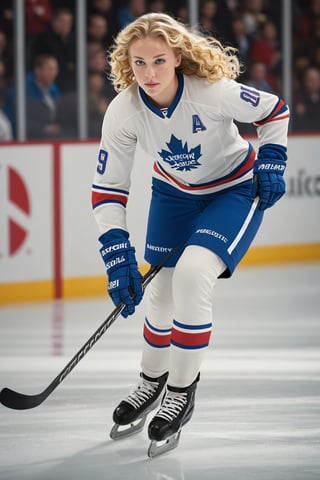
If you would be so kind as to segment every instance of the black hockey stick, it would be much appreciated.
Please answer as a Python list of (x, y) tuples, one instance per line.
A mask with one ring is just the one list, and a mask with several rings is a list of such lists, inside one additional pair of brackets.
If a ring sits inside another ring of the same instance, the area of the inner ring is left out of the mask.
[[(30, 409), (38, 406), (46, 400), (46, 399), (67, 376), (93, 346), (110, 327), (118, 317), (125, 306), (125, 305), (122, 301), (106, 319), (103, 323), (93, 334), (74, 356), (66, 366), (48, 386), (45, 390), (38, 394), (32, 395), (23, 394), (7, 388), (2, 389), (0, 393), (0, 402), (5, 406), (12, 409), (21, 410)], [(168, 253), (157, 266), (151, 267), (142, 279), (143, 290), (148, 285), (155, 276), (162, 268), (170, 257), (183, 246), (179, 245)]]

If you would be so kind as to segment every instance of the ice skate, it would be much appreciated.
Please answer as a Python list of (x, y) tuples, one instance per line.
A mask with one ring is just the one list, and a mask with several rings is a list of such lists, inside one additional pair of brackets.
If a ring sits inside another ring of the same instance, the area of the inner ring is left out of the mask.
[(167, 391), (165, 395), (160, 408), (150, 423), (148, 429), (148, 434), (151, 441), (148, 451), (148, 456), (151, 458), (171, 450), (177, 447), (179, 442), (182, 427), (191, 419), (194, 410), (195, 400), (195, 392), (200, 376), (198, 375), (195, 381), (189, 387), (183, 388), (179, 388), (167, 386)]
[(137, 386), (132, 391), (127, 398), (120, 402), (120, 403), (113, 412), (113, 417), (114, 425), (110, 433), (110, 437), (114, 440), (125, 438), (139, 432), (143, 429), (148, 413), (157, 407), (160, 403), (160, 395), (166, 383), (168, 372), (157, 378), (151, 378), (142, 373), (139, 374), (141, 378)]

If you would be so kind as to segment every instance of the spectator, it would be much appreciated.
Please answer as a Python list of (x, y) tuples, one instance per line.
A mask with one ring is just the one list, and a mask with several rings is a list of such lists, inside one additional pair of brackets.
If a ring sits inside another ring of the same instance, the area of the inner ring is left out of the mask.
[(265, 91), (270, 93), (274, 93), (271, 86), (268, 82), (266, 77), (267, 73), (266, 65), (262, 62), (253, 62), (249, 69), (249, 74), (246, 83), (247, 85), (259, 90)]
[(226, 0), (217, 0), (217, 11), (214, 17), (215, 24), (216, 24), (219, 35), (219, 39), (225, 43), (230, 36), (231, 32), (231, 21), (235, 7), (234, 2)]
[(302, 89), (297, 94), (294, 103), (292, 118), (292, 129), (295, 131), (319, 131), (320, 119), (320, 70), (314, 67), (308, 67), (304, 73)]
[(271, 21), (267, 21), (261, 25), (259, 29), (259, 34), (252, 44), (250, 54), (250, 60), (253, 62), (261, 62), (265, 64), (267, 69), (267, 74), (266, 76), (267, 80), (274, 92), (278, 92), (280, 87), (278, 77), (280, 73), (281, 59), (281, 54), (279, 49), (276, 25)]
[(313, 22), (315, 18), (320, 17), (320, 0), (312, 0), (308, 2), (301, 2), (301, 6), (302, 10), (301, 14), (300, 21), (297, 31), (298, 36), (298, 40), (301, 39), (310, 37), (313, 33)]
[(6, 80), (10, 83), (12, 82), (13, 78), (13, 57), (12, 42), (10, 42), (5, 31), (0, 29), (0, 60), (3, 62), (5, 71)]
[(223, 41), (227, 41), (231, 35), (231, 24), (232, 12), (228, 5), (226, 1), (220, 0), (201, 0), (200, 5), (199, 18), (199, 22), (204, 31), (208, 33), (209, 35), (213, 35)]
[(4, 61), (3, 61), (0, 56), (0, 90), (4, 92), (7, 86), (6, 75), (6, 66)]
[(314, 49), (313, 56), (313, 64), (316, 68), (320, 69), (320, 42), (319, 45)]
[(42, 54), (51, 54), (57, 59), (59, 67), (59, 73), (56, 82), (59, 86), (62, 92), (71, 91), (76, 89), (76, 72), (75, 68), (76, 58), (76, 47), (75, 38), (73, 30), (73, 23), (74, 19), (73, 14), (69, 9), (63, 8), (55, 10), (51, 21), (47, 31), (39, 34), (35, 40), (32, 51), (33, 57)]
[(167, 8), (166, 1), (162, 0), (149, 0), (147, 3), (147, 12), (154, 13), (163, 13), (167, 11)]
[(116, 8), (113, 4), (117, 2), (110, 0), (92, 0), (87, 3), (87, 12), (88, 18), (93, 14), (101, 15), (107, 20), (108, 24), (108, 35), (112, 38), (115, 36), (119, 29), (116, 12)]
[(265, 13), (263, 8), (264, 4), (263, 0), (245, 0), (243, 9), (240, 10), (242, 15), (246, 30), (247, 34), (253, 37), (257, 36), (259, 31), (260, 26), (265, 23), (268, 19)]
[(120, 29), (124, 28), (128, 24), (135, 20), (138, 17), (146, 12), (146, 0), (128, 0), (124, 6), (118, 10), (118, 24)]
[(101, 130), (103, 118), (109, 102), (112, 98), (108, 99), (106, 95), (105, 80), (105, 76), (96, 72), (90, 72), (88, 78), (88, 118), (89, 138), (100, 138), (101, 134)]
[(26, 0), (25, 5), (25, 16), (26, 42), (26, 65), (32, 65), (32, 53), (33, 43), (36, 36), (46, 30), (50, 21), (52, 17), (52, 11), (51, 2), (48, 0)]
[(182, 22), (186, 24), (188, 24), (190, 20), (188, 7), (184, 1), (181, 1), (177, 3), (179, 4), (174, 9), (176, 13), (175, 14), (176, 18), (177, 18)]
[(4, 32), (8, 39), (12, 39), (13, 35), (14, 15), (13, 0), (1, 0), (0, 3), (0, 29)]
[(216, 17), (218, 9), (217, 0), (200, 0), (200, 11), (199, 22), (204, 32), (210, 35), (216, 35), (218, 32), (218, 27), (216, 21)]
[(320, 69), (320, 14), (310, 19), (310, 32), (308, 36), (297, 39), (294, 48), (294, 65), (295, 75), (298, 81), (301, 82), (305, 71), (308, 67), (314, 66)]
[(101, 73), (105, 72), (107, 64), (106, 59), (106, 49), (100, 45), (101, 44), (97, 42), (93, 42), (88, 45), (87, 51), (88, 59), (88, 72), (94, 72)]
[(25, 5), (26, 29), (26, 34), (31, 38), (40, 33), (45, 31), (52, 17), (52, 11), (51, 2), (48, 0), (26, 0)]
[[(35, 58), (33, 71), (29, 72), (26, 76), (26, 106), (28, 114), (27, 129), (27, 139), (52, 139), (59, 138), (61, 134), (61, 127), (56, 121), (56, 115), (57, 101), (60, 96), (60, 89), (55, 83), (58, 73), (58, 64), (56, 59), (51, 55), (40, 55)], [(15, 133), (16, 121), (15, 117), (16, 99), (16, 88), (13, 86), (8, 89), (7, 101), (5, 107), (5, 111), (10, 119)]]
[(0, 89), (0, 142), (9, 141), (13, 140), (13, 135), (11, 123), (9, 119), (5, 113), (3, 109), (4, 101), (4, 94)]
[(62, 94), (57, 100), (56, 109), (56, 122), (60, 125), (60, 139), (77, 139), (78, 137), (79, 118), (78, 111), (79, 113), (78, 102), (78, 96), (76, 91), (68, 91)]
[(100, 43), (102, 47), (108, 47), (112, 42), (112, 38), (109, 33), (109, 29), (108, 22), (106, 18), (100, 14), (91, 14), (88, 19), (87, 38), (89, 42), (96, 42)]
[(243, 16), (236, 12), (231, 18), (231, 22), (230, 29), (231, 31), (229, 40), (232, 46), (238, 49), (240, 59), (243, 64), (247, 66), (249, 63), (249, 58), (252, 41), (252, 37), (247, 33), (244, 21)]
[(113, 4), (112, 0), (91, 0), (87, 5), (87, 10), (88, 16), (95, 13), (107, 17), (110, 15), (113, 9)]

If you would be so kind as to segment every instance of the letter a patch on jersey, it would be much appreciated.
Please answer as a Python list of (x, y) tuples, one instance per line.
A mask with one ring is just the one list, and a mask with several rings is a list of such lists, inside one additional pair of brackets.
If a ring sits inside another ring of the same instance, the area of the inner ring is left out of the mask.
[(200, 118), (197, 114), (193, 114), (195, 115), (192, 115), (192, 129), (193, 133), (197, 133), (200, 131), (205, 131), (206, 129), (205, 125), (202, 122)]

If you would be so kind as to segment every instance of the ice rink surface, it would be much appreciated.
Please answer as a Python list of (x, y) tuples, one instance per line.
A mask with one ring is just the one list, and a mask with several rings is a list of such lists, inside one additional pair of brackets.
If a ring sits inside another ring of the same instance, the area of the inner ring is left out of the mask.
[[(196, 398), (196, 410), (191, 421), (183, 430), (178, 449), (152, 460), (147, 457), (148, 441), (146, 431), (116, 443), (109, 438), (112, 410), (137, 380), (139, 368), (143, 306), (138, 307), (136, 315), (126, 320), (119, 318), (86, 356), (43, 404), (33, 410), (15, 411), (0, 405), (0, 480), (7, 480), (101, 480), (128, 480), (319, 480), (320, 473), (320, 263), (279, 267), (239, 268), (232, 279), (217, 282), (214, 309), (214, 328), (210, 347), (205, 357)], [(7, 387), (29, 394), (39, 393), (53, 380), (113, 309), (110, 300), (97, 299), (17, 305), (0, 308), (0, 388)]]

